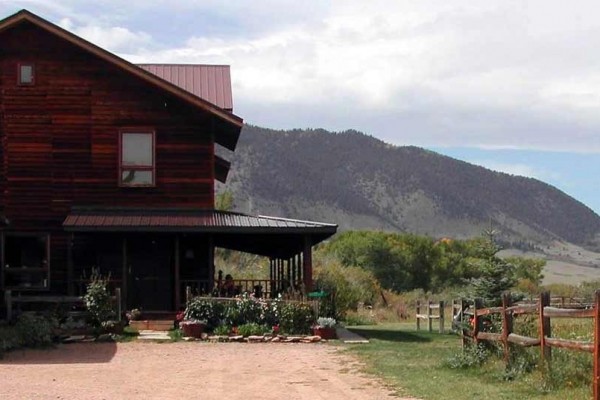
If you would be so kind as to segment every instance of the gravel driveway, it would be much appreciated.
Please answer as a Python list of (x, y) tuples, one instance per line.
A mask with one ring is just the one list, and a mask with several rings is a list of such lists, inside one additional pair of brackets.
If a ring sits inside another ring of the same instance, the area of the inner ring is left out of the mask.
[(201, 343), (197, 342), (153, 343), (132, 342), (128, 343), (85, 343), (62, 345), (55, 349), (18, 351), (7, 354), (0, 362), (0, 399), (195, 399), (214, 400), (243, 399), (277, 400), (312, 399), (343, 400), (354, 399), (390, 399), (394, 394), (372, 377), (359, 373), (360, 364), (348, 355), (340, 353), (336, 347), (324, 344), (232, 343)]

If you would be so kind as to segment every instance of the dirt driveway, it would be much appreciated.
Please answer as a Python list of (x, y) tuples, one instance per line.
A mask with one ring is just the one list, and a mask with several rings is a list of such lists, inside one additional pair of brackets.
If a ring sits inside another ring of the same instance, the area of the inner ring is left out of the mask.
[(0, 399), (202, 399), (206, 400), (251, 399), (312, 399), (343, 400), (354, 399), (390, 399), (394, 394), (375, 379), (356, 372), (360, 367), (356, 360), (345, 354), (341, 354), (335, 347), (323, 344), (290, 344), (200, 343), (196, 342), (152, 343), (133, 342), (129, 343), (79, 344), (61, 345), (58, 349), (25, 351), (9, 353), (0, 362)]

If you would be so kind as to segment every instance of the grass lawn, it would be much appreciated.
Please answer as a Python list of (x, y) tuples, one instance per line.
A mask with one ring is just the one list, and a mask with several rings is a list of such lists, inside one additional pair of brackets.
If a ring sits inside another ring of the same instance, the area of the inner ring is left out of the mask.
[(346, 351), (356, 355), (366, 363), (368, 372), (381, 376), (387, 383), (399, 390), (399, 394), (411, 396), (426, 400), (473, 399), (493, 400), (498, 399), (512, 399), (581, 400), (591, 398), (591, 386), (564, 388), (547, 392), (542, 389), (541, 375), (537, 372), (523, 375), (513, 380), (506, 380), (502, 361), (489, 361), (482, 367), (458, 370), (445, 367), (443, 361), (461, 350), (460, 339), (454, 335), (443, 335), (432, 333), (416, 332), (412, 323), (354, 327), (350, 327), (351, 330), (370, 339), (370, 343), (362, 345), (346, 345)]

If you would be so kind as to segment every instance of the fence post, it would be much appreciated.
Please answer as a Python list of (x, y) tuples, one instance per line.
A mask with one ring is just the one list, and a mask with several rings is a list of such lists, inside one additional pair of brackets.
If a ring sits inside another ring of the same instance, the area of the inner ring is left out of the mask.
[(117, 320), (120, 322), (122, 319), (122, 305), (121, 300), (122, 302), (121, 295), (121, 288), (118, 288), (118, 286), (115, 290), (115, 300), (117, 307)]
[(420, 301), (417, 301), (416, 306), (416, 328), (418, 332), (420, 329), (420, 313), (421, 309), (420, 305)]
[(550, 304), (550, 292), (544, 292), (540, 294), (539, 303), (539, 332), (540, 336), (541, 358), (541, 366), (544, 367), (545, 366), (550, 367), (551, 359), (551, 349), (548, 345), (547, 347), (545, 338), (551, 336), (551, 331), (550, 318), (544, 316), (544, 308)]
[(444, 306), (445, 308), (445, 302), (440, 300), (439, 305), (439, 313), (438, 311), (439, 317), (439, 333), (444, 335), (445, 331), (445, 326), (444, 328), (445, 320), (444, 322), (445, 311)]
[(460, 301), (460, 331), (462, 346), (463, 350), (466, 345), (467, 345), (468, 339), (466, 335), (465, 334), (465, 327), (464, 323), (466, 318), (465, 317), (465, 313), (466, 309), (465, 304), (465, 299), (461, 297), (459, 301)]
[(483, 304), (482, 299), (478, 298), (474, 299), (474, 306), (472, 326), (472, 330), (474, 341), (474, 342), (477, 346), (479, 343), (477, 336), (479, 332), (480, 326), (480, 320), (478, 314), (478, 310), (482, 308), (483, 308)]
[(5, 293), (6, 316), (6, 320), (9, 321), (12, 319), (12, 291), (10, 290), (6, 290)]
[(508, 340), (509, 335), (512, 333), (513, 325), (512, 313), (507, 312), (507, 308), (511, 306), (511, 298), (509, 293), (504, 293), (502, 296), (502, 341), (504, 349), (504, 359), (507, 366), (509, 365), (510, 361), (510, 348)]
[(429, 299), (427, 306), (427, 314), (428, 328), (428, 332), (431, 333), (432, 333), (432, 303)]
[(600, 400), (600, 290), (596, 290), (595, 293), (594, 316), (594, 357), (593, 364), (594, 362), (593, 371), (594, 374), (593, 379), (593, 400)]

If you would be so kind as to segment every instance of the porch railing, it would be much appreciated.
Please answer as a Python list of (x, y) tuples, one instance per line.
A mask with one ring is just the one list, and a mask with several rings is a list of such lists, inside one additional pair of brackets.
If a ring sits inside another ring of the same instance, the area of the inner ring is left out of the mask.
[[(275, 297), (279, 293), (284, 292), (289, 286), (289, 282), (281, 280), (259, 279), (233, 279), (234, 294), (249, 293), (253, 293), (256, 297), (269, 298)], [(214, 295), (227, 297), (228, 293), (223, 289), (224, 281), (220, 282), (216, 279), (212, 281), (212, 286), (210, 280), (180, 280), (180, 293), (186, 293), (186, 288), (189, 288), (194, 296), (211, 294)]]

